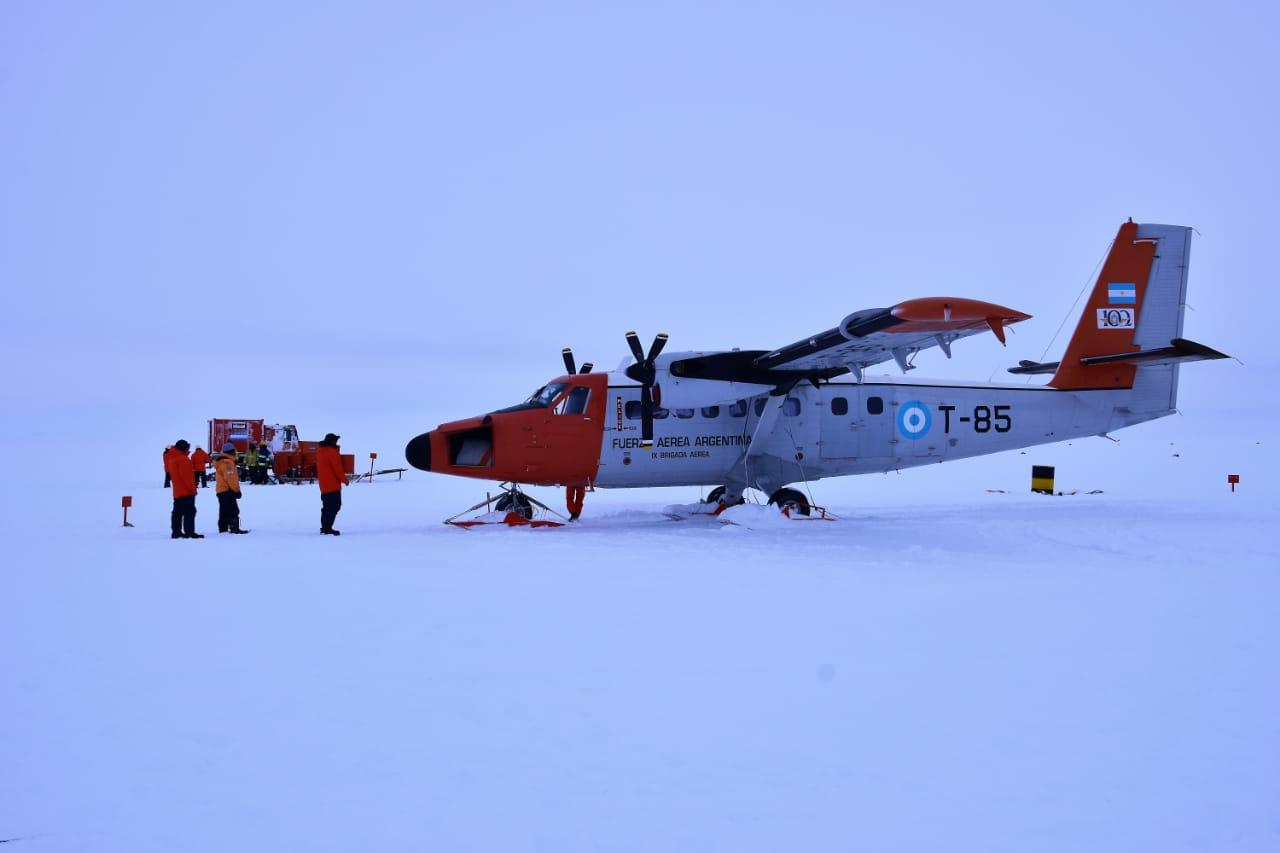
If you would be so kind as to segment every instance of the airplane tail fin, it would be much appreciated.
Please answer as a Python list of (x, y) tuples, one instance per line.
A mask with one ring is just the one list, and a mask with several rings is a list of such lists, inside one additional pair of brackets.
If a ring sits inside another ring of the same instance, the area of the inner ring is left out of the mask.
[[(1140, 399), (1133, 402), (1144, 411), (1171, 412), (1175, 405), (1179, 361), (1226, 356), (1182, 338), (1191, 236), (1191, 228), (1165, 225), (1142, 225), (1129, 221), (1121, 226), (1072, 337), (1049, 385), (1064, 390), (1111, 389), (1133, 389)], [(1018, 372), (1038, 372), (1029, 368)]]

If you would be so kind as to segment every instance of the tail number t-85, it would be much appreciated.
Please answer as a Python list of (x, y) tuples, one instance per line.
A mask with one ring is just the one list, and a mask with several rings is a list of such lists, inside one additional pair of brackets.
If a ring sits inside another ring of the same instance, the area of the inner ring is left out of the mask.
[[(1011, 406), (1002, 404), (993, 406), (979, 405), (974, 407), (972, 415), (960, 415), (955, 419), (958, 424), (970, 424), (974, 432), (981, 433), (987, 433), (993, 429), (997, 432), (1002, 433), (1009, 432), (1012, 426), (1011, 413)], [(956, 411), (956, 405), (939, 405), (939, 410), (944, 414), (944, 433), (950, 433), (952, 424), (952, 413)]]

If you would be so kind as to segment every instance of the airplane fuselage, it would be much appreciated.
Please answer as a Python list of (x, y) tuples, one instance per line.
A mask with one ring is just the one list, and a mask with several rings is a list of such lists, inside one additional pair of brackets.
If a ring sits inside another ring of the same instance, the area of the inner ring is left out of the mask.
[(835, 381), (818, 387), (798, 386), (785, 397), (760, 396), (737, 404), (657, 411), (652, 447), (642, 446), (637, 415), (638, 385), (610, 385), (595, 485), (601, 487), (634, 487), (664, 485), (716, 485), (734, 481), (770, 492), (783, 484), (839, 476), (889, 471), (1099, 434), (1171, 413), (1171, 400), (1158, 401), (1141, 411), (1133, 410), (1129, 391), (1067, 391), (1021, 384), (988, 384), (910, 381), (871, 377), (860, 383)]
[(426, 469), (441, 473), (534, 485), (589, 485), (604, 488), (731, 484), (771, 493), (785, 484), (837, 476), (888, 471), (1099, 434), (1173, 412), (1175, 377), (1156, 375), (1177, 370), (1173, 365), (1143, 370), (1144, 381), (1131, 389), (1071, 391), (1032, 385), (916, 381), (888, 377), (797, 386), (784, 396), (761, 394), (729, 403), (655, 410), (652, 442), (646, 445), (640, 432), (640, 386), (621, 373), (562, 376), (550, 381), (546, 404), (520, 406), (445, 425), (423, 436)]

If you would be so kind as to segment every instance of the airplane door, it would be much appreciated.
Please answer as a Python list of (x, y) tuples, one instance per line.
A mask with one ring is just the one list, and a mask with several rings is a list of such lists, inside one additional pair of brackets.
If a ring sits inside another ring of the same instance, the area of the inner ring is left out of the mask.
[(883, 396), (859, 386), (835, 386), (830, 389), (820, 415), (819, 436), (822, 441), (822, 459), (874, 459), (888, 455), (890, 435), (883, 434), (886, 415)]
[(560, 396), (547, 411), (546, 418), (538, 432), (537, 440), (543, 449), (542, 461), (547, 477), (553, 470), (556, 477), (568, 482), (585, 482), (594, 480), (599, 461), (599, 451), (603, 425), (605, 386), (602, 378), (598, 381), (593, 377), (586, 376), (577, 381)]
[(827, 390), (819, 414), (819, 437), (821, 457), (825, 459), (854, 459), (863, 455), (862, 444), (867, 427), (863, 416), (862, 391), (855, 386), (840, 386)]
[(893, 441), (892, 410), (883, 391), (873, 386), (848, 386), (828, 386), (821, 412), (819, 430), (822, 458), (836, 460), (865, 460), (884, 459), (893, 455), (897, 446)]

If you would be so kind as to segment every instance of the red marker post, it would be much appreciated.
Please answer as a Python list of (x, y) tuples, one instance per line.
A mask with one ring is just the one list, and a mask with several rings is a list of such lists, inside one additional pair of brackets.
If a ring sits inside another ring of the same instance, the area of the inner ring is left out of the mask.
[(374, 462), (377, 457), (377, 452), (370, 452), (370, 462), (369, 483), (373, 482), (374, 470)]
[(1227, 474), (1227, 480), (1233, 493), (1236, 491), (1236, 487), (1240, 480), (1240, 474)]
[(128, 510), (132, 505), (132, 496), (122, 496), (121, 503), (123, 510), (123, 527), (134, 527), (127, 519)]

